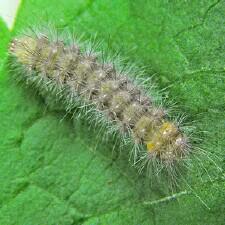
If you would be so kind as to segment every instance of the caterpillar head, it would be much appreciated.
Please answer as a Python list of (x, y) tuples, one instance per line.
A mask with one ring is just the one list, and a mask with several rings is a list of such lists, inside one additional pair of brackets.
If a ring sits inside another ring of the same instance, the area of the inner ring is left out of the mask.
[(36, 48), (37, 44), (37, 41), (31, 37), (25, 36), (18, 39), (18, 38), (13, 39), (10, 45), (10, 47), (9, 49), (11, 54), (16, 57), (19, 62), (23, 64), (28, 65), (30, 64), (30, 60), (27, 53), (28, 51), (30, 52), (34, 52)]

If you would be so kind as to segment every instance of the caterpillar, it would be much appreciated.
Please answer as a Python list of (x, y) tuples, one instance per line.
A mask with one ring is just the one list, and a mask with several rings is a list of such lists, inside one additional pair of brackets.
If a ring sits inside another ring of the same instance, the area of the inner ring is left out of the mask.
[[(122, 69), (114, 62), (100, 59), (102, 52), (93, 51), (93, 47), (89, 48), (71, 33), (65, 35), (53, 34), (44, 30), (33, 32), (28, 32), (13, 39), (10, 44), (9, 51), (11, 59), (11, 67), (15, 70), (16, 78), (37, 90), (47, 96), (50, 94), (57, 98), (63, 100), (65, 110), (73, 113), (77, 116), (84, 116), (90, 123), (99, 124), (105, 127), (104, 134), (108, 137), (119, 136), (122, 148), (125, 144), (129, 146), (129, 154), (132, 158), (133, 164), (138, 167), (139, 171), (145, 170), (150, 171), (156, 166), (158, 171), (164, 170), (170, 173), (191, 154), (191, 143), (189, 138), (182, 128), (182, 124), (170, 119), (165, 108), (156, 104), (156, 97), (148, 92), (143, 84), (143, 80), (134, 74), (131, 68)], [(146, 85), (151, 86), (152, 82)]]

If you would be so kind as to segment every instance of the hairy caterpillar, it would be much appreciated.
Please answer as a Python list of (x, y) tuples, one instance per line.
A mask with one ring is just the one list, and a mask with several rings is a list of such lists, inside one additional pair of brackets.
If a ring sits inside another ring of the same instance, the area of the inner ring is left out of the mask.
[(133, 158), (134, 164), (139, 166), (139, 170), (157, 168), (158, 172), (164, 169), (170, 173), (182, 162), (186, 159), (191, 151), (190, 142), (187, 136), (183, 131), (180, 123), (170, 120), (164, 108), (156, 104), (155, 97), (147, 92), (141, 83), (140, 78), (132, 78), (131, 70), (119, 69), (117, 65), (100, 59), (100, 54), (92, 52), (93, 48), (85, 49), (82, 44), (72, 36), (67, 38), (45, 32), (39, 32), (32, 33), (27, 33), (16, 38), (11, 42), (10, 51), (14, 66), (19, 69), (20, 73), (16, 73), (19, 79), (31, 86), (34, 86), (40, 92), (44, 92), (46, 95), (51, 94), (63, 100), (65, 104), (65, 110), (73, 113), (76, 111), (82, 116), (86, 117), (90, 122), (99, 123), (106, 127), (105, 134), (107, 137), (115, 134), (119, 136), (122, 143), (130, 146), (130, 154)]

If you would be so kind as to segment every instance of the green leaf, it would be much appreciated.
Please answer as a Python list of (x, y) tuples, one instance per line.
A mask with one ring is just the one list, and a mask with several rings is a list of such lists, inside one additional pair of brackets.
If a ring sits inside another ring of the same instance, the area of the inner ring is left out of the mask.
[[(75, 0), (51, 0), (47, 2), (42, 0), (23, 1), (13, 30), (13, 34), (24, 29), (29, 25), (36, 26), (44, 22), (52, 22), (56, 27), (74, 30), (79, 34), (84, 34), (87, 39), (97, 33), (97, 39), (102, 41), (110, 53), (120, 51), (123, 56), (146, 67), (150, 75), (154, 71), (159, 88), (168, 88), (169, 99), (175, 99), (180, 112), (188, 115), (199, 131), (207, 131), (207, 134), (199, 135), (203, 140), (201, 145), (209, 154), (210, 158), (194, 166), (192, 171), (185, 175), (188, 185), (184, 182), (183, 188), (173, 195), (165, 192), (164, 183), (154, 184), (151, 188), (128, 162), (128, 157), (112, 153), (110, 144), (94, 151), (95, 137), (85, 124), (73, 122), (67, 118), (63, 120), (63, 112), (47, 110), (42, 98), (14, 83), (6, 67), (1, 70), (0, 79), (0, 91), (1, 95), (0, 110), (0, 224), (7, 225), (35, 225), (114, 224), (142, 225), (159, 224), (225, 224), (225, 209), (224, 148), (225, 142), (224, 131), (225, 89), (224, 68), (225, 32), (224, 28), (225, 14), (223, 1), (168, 1), (158, 0), (152, 1), (106, 0), (91, 1)], [(11, 34), (0, 22), (0, 48), (1, 64), (6, 54), (6, 48)], [(216, 162), (224, 170), (219, 173), (211, 158), (211, 154), (219, 156)]]
[(7, 47), (8, 42), (9, 38), (9, 31), (5, 24), (2, 20), (0, 17), (0, 69), (3, 63), (4, 58), (6, 54), (6, 51), (5, 50)]

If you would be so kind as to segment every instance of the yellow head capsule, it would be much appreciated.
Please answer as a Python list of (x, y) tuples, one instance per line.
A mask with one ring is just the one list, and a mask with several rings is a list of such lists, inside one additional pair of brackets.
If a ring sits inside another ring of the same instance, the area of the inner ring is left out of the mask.
[(35, 50), (37, 45), (37, 41), (34, 39), (30, 37), (25, 37), (18, 39), (14, 39), (11, 44), (10, 48), (11, 54), (17, 57), (18, 61), (26, 65), (27, 65), (31, 64), (30, 59), (31, 58), (29, 54), (27, 53), (34, 52)]

